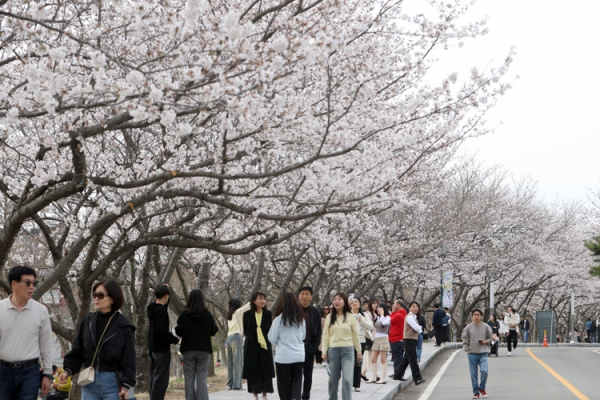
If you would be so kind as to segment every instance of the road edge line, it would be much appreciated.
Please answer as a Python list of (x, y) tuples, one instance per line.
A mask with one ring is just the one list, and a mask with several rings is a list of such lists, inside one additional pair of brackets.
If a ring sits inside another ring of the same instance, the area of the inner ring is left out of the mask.
[(452, 354), (444, 364), (419, 398), (418, 400), (428, 400), (432, 393), (435, 388), (441, 379), (441, 376), (444, 374), (456, 355), (462, 350), (458, 349)]
[(566, 387), (581, 400), (591, 400), (582, 393), (569, 382), (550, 367), (540, 359), (534, 355), (530, 348), (528, 348), (527, 353), (543, 367), (553, 376)]

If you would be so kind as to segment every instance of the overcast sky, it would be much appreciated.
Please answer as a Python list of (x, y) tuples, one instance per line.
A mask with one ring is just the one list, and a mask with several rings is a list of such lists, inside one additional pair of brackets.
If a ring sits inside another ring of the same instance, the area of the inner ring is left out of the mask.
[(459, 71), (463, 77), (467, 77), (472, 66), (476, 66), (481, 70), (491, 64), (498, 66), (512, 45), (516, 47), (517, 53), (508, 76), (520, 76), (513, 83), (513, 87), (488, 115), (487, 127), (496, 127), (495, 132), (487, 136), (468, 141), (464, 146), (465, 151), (477, 154), (479, 159), (491, 165), (501, 164), (516, 177), (528, 175), (538, 182), (538, 194), (548, 200), (586, 200), (591, 189), (600, 185), (600, 137), (598, 128), (600, 85), (600, 62), (598, 20), (600, 13), (600, 0), (577, 0), (570, 2), (531, 0), (478, 0), (467, 16), (467, 20), (478, 20), (487, 15), (490, 33), (484, 37), (466, 41), (463, 49), (455, 48), (443, 55), (443, 66), (448, 72)]

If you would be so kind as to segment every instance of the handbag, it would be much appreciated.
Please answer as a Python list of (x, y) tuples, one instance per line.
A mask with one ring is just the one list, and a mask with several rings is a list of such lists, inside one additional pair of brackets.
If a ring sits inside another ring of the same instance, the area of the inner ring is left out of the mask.
[(433, 330), (428, 331), (427, 335), (429, 339), (432, 339), (435, 335), (437, 333), (436, 331), (432, 329)]
[(372, 348), (373, 342), (374, 341), (368, 338), (365, 338), (365, 350), (371, 350)]
[(99, 341), (90, 367), (86, 368), (79, 372), (76, 384), (80, 386), (86, 386), (94, 382), (95, 378), (95, 370), (93, 366), (103, 339), (103, 338), (112, 319), (116, 313), (114, 313), (110, 318), (101, 336)]

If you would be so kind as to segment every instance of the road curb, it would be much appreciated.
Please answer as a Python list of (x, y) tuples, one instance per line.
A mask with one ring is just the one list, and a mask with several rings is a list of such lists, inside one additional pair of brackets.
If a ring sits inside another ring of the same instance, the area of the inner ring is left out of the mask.
[[(440, 348), (436, 349), (435, 353), (420, 365), (420, 370), (423, 371), (443, 352), (449, 350), (453, 350), (462, 348), (462, 343), (452, 343)], [(407, 381), (402, 382), (398, 385), (391, 391), (381, 398), (381, 400), (392, 400), (403, 390), (413, 383), (413, 379), (412, 375), (406, 379)]]

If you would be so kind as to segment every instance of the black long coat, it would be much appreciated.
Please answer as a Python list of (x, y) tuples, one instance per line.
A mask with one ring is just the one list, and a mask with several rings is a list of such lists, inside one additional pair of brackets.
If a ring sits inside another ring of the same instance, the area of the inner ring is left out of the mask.
[(268, 339), (268, 335), (272, 322), (272, 315), (270, 311), (263, 309), (262, 312), (261, 329), (264, 337), (267, 344), (268, 350), (263, 349), (258, 342), (257, 327), (255, 313), (253, 310), (246, 311), (243, 315), (243, 327), (246, 338), (244, 346), (244, 361), (242, 378), (251, 381), (255, 381), (257, 373), (260, 367), (260, 376), (262, 380), (270, 379), (275, 377), (274, 363), (272, 352), (272, 346)]

